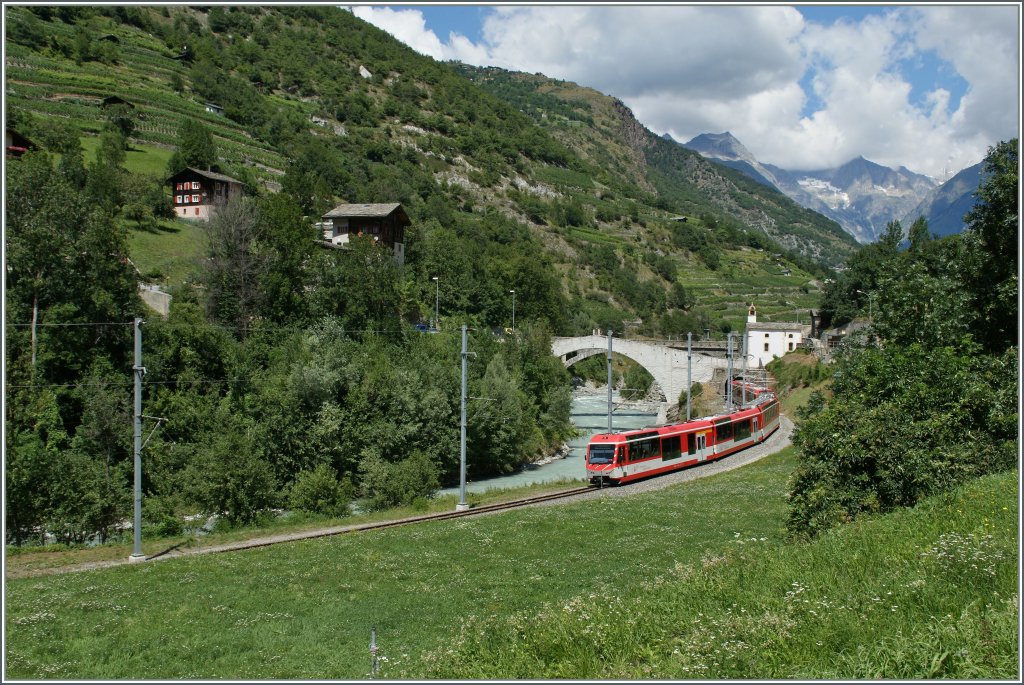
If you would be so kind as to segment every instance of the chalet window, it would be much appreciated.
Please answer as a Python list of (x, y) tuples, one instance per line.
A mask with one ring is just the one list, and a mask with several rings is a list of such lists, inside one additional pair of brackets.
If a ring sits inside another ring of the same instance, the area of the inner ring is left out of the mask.
[(182, 183), (180, 182), (179, 181), (176, 185), (175, 190), (178, 191), (182, 190)]
[(765, 352), (769, 351), (769, 344), (767, 341), (764, 345), (764, 350)]
[(196, 203), (200, 202), (200, 198), (198, 194), (194, 194), (190, 197), (192, 197), (192, 203)]
[(193, 181), (191, 185), (191, 189), (196, 190), (200, 189), (200, 185), (198, 181)]
[(176, 204), (182, 204), (182, 196), (180, 195), (176, 195), (175, 200)]

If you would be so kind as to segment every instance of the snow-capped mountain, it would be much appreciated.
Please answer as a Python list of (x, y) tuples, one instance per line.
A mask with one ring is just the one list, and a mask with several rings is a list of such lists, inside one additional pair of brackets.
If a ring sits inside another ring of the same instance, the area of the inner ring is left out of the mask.
[(720, 134), (702, 134), (681, 145), (717, 162), (741, 171), (757, 181), (774, 187), (798, 203), (835, 220), (862, 244), (874, 241), (884, 232), (886, 224), (893, 220), (902, 220), (939, 184), (932, 179), (901, 166), (897, 171), (859, 157), (833, 169), (805, 171), (792, 171), (759, 162), (734, 136), (727, 132)]

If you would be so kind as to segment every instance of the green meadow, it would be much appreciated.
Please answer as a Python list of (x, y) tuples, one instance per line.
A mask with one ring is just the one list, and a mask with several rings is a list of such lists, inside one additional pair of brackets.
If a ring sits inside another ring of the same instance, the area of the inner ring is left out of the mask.
[(786, 485), (797, 459), (792, 448), (741, 469), (640, 495), (521, 510), (481, 517), (278, 545), (249, 551), (156, 561), (107, 569), (7, 581), (6, 605), (7, 675), (17, 679), (361, 679), (369, 677), (369, 631), (376, 628), (382, 678), (1014, 678), (1017, 674), (1017, 472), (986, 477), (908, 510), (843, 527), (810, 544), (785, 540)]

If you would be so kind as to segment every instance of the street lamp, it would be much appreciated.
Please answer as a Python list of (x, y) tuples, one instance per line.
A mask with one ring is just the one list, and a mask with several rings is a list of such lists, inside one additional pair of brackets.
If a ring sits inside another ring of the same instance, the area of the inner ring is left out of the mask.
[(435, 292), (435, 309), (434, 328), (439, 330), (439, 317), (438, 313), (439, 293), (439, 277), (436, 276), (431, 278), (435, 283), (436, 287)]
[(512, 331), (514, 335), (515, 329), (515, 295), (516, 291), (513, 289), (509, 291), (512, 295)]
[(865, 294), (869, 300), (869, 324), (873, 326), (873, 301), (872, 294), (863, 291), (858, 289), (856, 292), (861, 294)]

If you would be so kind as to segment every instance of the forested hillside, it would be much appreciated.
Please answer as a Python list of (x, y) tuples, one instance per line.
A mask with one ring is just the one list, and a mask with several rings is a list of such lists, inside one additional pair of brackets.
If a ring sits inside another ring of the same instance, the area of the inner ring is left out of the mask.
[[(777, 197), (756, 196), (695, 155), (658, 144), (627, 112), (609, 110), (611, 99), (591, 91), (569, 106), (564, 93), (546, 98), (544, 116), (482, 93), (448, 66), (418, 55), (380, 31), (334, 8), (173, 8), (114, 7), (99, 13), (73, 8), (8, 9), (8, 117), (55, 152), (77, 134), (99, 134), (107, 118), (100, 99), (116, 95), (132, 103), (135, 117), (129, 137), (144, 147), (178, 146), (183, 123), (197, 120), (213, 134), (220, 170), (257, 188), (285, 189), (311, 217), (341, 202), (399, 201), (414, 221), (412, 242), (444, 228), (465, 236), (464, 226), (491, 209), (526, 225), (552, 261), (563, 303), (538, 302), (526, 291), (516, 298), (523, 316), (544, 315), (561, 332), (584, 331), (596, 326), (623, 329), (623, 321), (640, 320), (640, 332), (674, 334), (741, 323), (745, 301), (757, 298), (763, 316), (792, 320), (806, 315), (813, 276), (825, 276), (820, 264), (840, 264), (852, 245), (835, 245), (826, 219), (793, 214), (795, 205), (781, 209)], [(479, 268), (467, 270), (473, 286), (444, 279), (445, 303), (469, 298), (492, 325), (508, 324), (508, 302), (484, 303)], [(418, 300), (428, 309), (433, 264), (410, 264), (420, 274)], [(594, 109), (591, 119), (565, 117), (559, 110)], [(769, 255), (786, 253), (792, 277)], [(224, 107), (224, 117), (205, 111), (207, 102)], [(564, 116), (571, 126), (537, 124), (549, 122)], [(686, 214), (687, 223), (667, 221)]]
[(845, 261), (857, 244), (835, 221), (802, 207), (780, 193), (728, 167), (717, 164), (648, 131), (622, 102), (574, 83), (555, 80), (540, 75), (511, 72), (493, 67), (481, 68), (459, 64), (459, 72), (528, 115), (568, 147), (605, 169), (615, 170), (655, 196), (654, 205), (699, 218), (711, 231), (707, 242), (758, 247), (787, 252), (787, 258), (814, 272), (817, 262), (835, 266)]

